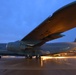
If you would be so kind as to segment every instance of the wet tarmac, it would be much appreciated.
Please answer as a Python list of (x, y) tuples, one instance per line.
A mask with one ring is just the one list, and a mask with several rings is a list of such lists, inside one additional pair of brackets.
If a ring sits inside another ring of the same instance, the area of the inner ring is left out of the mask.
[(43, 58), (39, 59), (38, 60), (33, 58), (33, 59), (18, 58), (4, 58), (0, 59), (0, 75), (76, 75), (76, 57), (74, 56), (70, 57), (41, 57)]

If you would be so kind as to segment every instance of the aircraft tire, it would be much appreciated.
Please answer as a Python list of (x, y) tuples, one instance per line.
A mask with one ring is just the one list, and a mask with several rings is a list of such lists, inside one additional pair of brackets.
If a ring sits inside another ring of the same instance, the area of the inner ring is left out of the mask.
[(29, 59), (33, 59), (32, 58), (31, 54), (30, 56), (26, 55), (28, 56), (25, 56), (25, 58)]
[(29, 59), (32, 59), (32, 56), (29, 56)]
[(42, 56), (38, 55), (37, 54), (36, 59), (40, 59), (41, 57)]

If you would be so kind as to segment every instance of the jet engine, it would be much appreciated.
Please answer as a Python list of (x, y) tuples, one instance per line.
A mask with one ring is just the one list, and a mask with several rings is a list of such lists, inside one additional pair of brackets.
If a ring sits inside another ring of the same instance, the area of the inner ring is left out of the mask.
[(6, 48), (7, 50), (16, 52), (17, 50), (17, 52), (20, 51), (25, 50), (27, 47), (25, 43), (21, 41), (17, 41), (15, 42), (9, 42), (6, 46)]

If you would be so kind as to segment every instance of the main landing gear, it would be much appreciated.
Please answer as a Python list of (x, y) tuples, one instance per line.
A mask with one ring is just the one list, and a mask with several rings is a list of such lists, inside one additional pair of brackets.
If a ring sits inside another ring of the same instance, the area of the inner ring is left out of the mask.
[(42, 57), (40, 55), (36, 55), (36, 59), (40, 59)]
[[(34, 57), (30, 55), (26, 55), (25, 58), (30, 59), (32, 59)], [(42, 57), (40, 55), (35, 55), (37, 56), (34, 58), (39, 59)]]
[(30, 55), (26, 55), (25, 58), (30, 59), (32, 59), (32, 56)]

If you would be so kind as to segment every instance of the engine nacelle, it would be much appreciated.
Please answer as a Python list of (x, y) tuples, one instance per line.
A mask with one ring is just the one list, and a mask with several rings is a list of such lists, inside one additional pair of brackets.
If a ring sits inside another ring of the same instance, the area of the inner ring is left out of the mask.
[(25, 43), (21, 41), (17, 41), (15, 42), (11, 42), (6, 45), (6, 48), (7, 50), (16, 52), (17, 50), (17, 52), (20, 51), (25, 50), (27, 47)]

